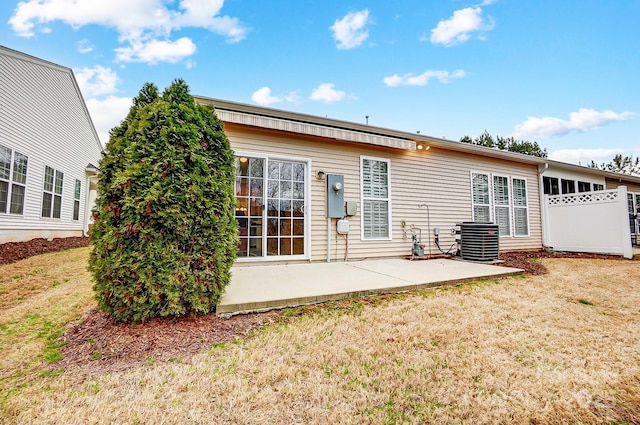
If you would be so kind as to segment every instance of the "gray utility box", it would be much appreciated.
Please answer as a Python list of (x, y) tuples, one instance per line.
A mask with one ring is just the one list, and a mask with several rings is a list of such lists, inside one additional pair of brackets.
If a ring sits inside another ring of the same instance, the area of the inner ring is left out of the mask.
[(327, 218), (341, 218), (345, 216), (344, 207), (344, 175), (327, 174)]

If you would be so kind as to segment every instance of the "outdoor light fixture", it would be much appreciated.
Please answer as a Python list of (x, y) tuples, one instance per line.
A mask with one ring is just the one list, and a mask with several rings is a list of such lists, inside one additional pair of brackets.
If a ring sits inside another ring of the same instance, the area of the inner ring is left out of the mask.
[(247, 157), (240, 157), (240, 159), (239, 159), (241, 163), (247, 163), (248, 159)]
[(317, 179), (319, 180), (323, 180), (325, 175), (325, 172), (321, 170), (320, 169), (317, 173)]
[(430, 147), (429, 145), (425, 145), (420, 143), (418, 144), (417, 145), (417, 149), (420, 150), (425, 150), (425, 151), (430, 149)]

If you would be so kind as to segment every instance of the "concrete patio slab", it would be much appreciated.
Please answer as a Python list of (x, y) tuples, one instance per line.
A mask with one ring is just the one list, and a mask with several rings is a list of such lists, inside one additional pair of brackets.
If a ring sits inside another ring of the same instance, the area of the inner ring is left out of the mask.
[(289, 307), (377, 294), (402, 292), (473, 280), (508, 276), (523, 273), (520, 269), (445, 259), (410, 261), (403, 259), (382, 259), (351, 262), (256, 265), (235, 265), (232, 270), (232, 280), (216, 310), (218, 315), (229, 315)]

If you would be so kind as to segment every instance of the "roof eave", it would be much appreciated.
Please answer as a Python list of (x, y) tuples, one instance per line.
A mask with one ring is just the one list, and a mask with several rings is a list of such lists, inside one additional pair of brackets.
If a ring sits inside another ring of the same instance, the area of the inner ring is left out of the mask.
[(490, 148), (452, 140), (368, 125), (298, 113), (282, 110), (200, 96), (193, 96), (199, 103), (212, 106), (217, 110), (234, 112), (256, 116), (274, 118), (282, 120), (356, 132), (397, 139), (410, 141), (417, 144), (454, 151), (543, 167), (546, 165), (578, 172), (584, 172), (614, 179), (640, 183), (640, 177), (631, 176), (562, 162), (540, 157)]

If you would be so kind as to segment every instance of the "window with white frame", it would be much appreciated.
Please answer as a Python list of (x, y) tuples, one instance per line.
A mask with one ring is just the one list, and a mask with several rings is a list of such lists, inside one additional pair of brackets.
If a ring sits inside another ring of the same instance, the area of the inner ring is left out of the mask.
[(554, 177), (549, 177), (545, 176), (544, 178), (543, 176), (543, 190), (544, 194), (551, 195), (556, 195), (560, 194), (559, 181), (559, 179)]
[(482, 222), (487, 222), (491, 221), (491, 217), (490, 208), (491, 210), (489, 191), (489, 175), (480, 173), (472, 173), (472, 199), (473, 221)]
[(512, 180), (513, 205), (514, 219), (513, 218), (514, 226), (514, 236), (529, 236), (528, 217), (528, 206), (527, 197), (526, 180), (524, 179), (514, 177)]
[(573, 180), (565, 179), (561, 179), (561, 190), (562, 194), (569, 194), (574, 193), (576, 192), (575, 185), (575, 181)]
[(81, 181), (77, 179), (75, 181), (74, 195), (73, 216), (73, 220), (75, 221), (79, 220), (80, 205), (81, 185)]
[(526, 179), (522, 178), (485, 173), (471, 172), (472, 188), (472, 203), (473, 221), (480, 222), (493, 222), (499, 226), (500, 236), (529, 236), (528, 217), (528, 207)]
[(500, 236), (511, 236), (510, 204), (509, 187), (509, 178), (505, 176), (501, 176), (493, 175), (493, 189), (494, 211), (494, 221), (499, 227), (499, 232)]
[(591, 183), (589, 182), (581, 181), (577, 181), (577, 185), (578, 191), (579, 193), (586, 192), (590, 192), (591, 190)]
[(390, 226), (391, 222), (390, 213), (390, 163), (388, 159), (375, 158), (362, 156), (360, 167), (361, 171), (362, 223), (362, 239), (390, 239), (391, 233)]
[(0, 213), (18, 214), (23, 215), (25, 199), (28, 157), (24, 155), (14, 151), (7, 147), (0, 145)]
[(63, 173), (48, 166), (45, 166), (45, 175), (43, 189), (42, 218), (55, 218), (60, 219), (61, 214), (63, 179), (64, 177)]

